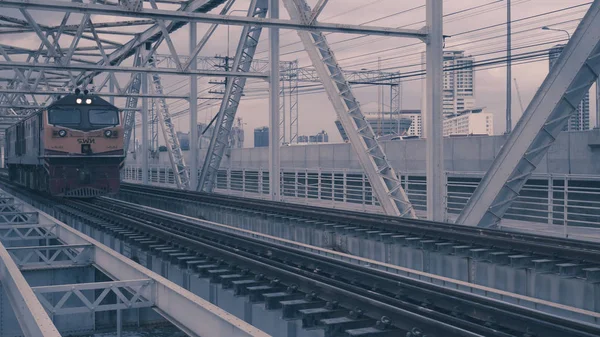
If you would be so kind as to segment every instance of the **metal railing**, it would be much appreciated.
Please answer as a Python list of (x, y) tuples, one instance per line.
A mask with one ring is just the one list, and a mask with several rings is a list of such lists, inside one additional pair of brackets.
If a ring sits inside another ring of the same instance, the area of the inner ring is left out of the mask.
[[(600, 227), (600, 176), (553, 174), (537, 174), (529, 179), (505, 216), (508, 219), (557, 225), (592, 227)], [(366, 177), (360, 170), (290, 169), (283, 168), (281, 176), (281, 195), (283, 201), (346, 209), (383, 213)], [(269, 198), (269, 172), (261, 169), (221, 169), (217, 177), (216, 192), (226, 194), (265, 199)], [(447, 172), (447, 189), (445, 207), (447, 220), (453, 218), (461, 212), (482, 178), (484, 172)], [(401, 175), (400, 180), (419, 216), (426, 213), (426, 179), (423, 171)], [(162, 166), (152, 166), (149, 173), (149, 182), (153, 184), (174, 185), (174, 177), (170, 168)], [(123, 181), (141, 182), (141, 168), (137, 166), (126, 166), (122, 172)]]

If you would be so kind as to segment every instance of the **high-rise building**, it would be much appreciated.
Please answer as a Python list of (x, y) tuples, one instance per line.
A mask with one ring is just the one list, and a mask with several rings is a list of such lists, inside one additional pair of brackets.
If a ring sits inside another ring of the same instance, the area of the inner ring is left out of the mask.
[(445, 117), (457, 114), (462, 111), (475, 108), (474, 72), (473, 67), (474, 58), (463, 55), (465, 51), (444, 51), (443, 56), (443, 65), (445, 69), (443, 77), (443, 113)]
[[(589, 102), (589, 92), (585, 94), (577, 109), (577, 110), (572, 113), (569, 118), (568, 124), (564, 126), (563, 131), (581, 131), (590, 129)], [(565, 46), (564, 44), (560, 44), (555, 46), (549, 50), (549, 69), (552, 69), (558, 58), (562, 52)]]
[[(366, 120), (370, 125), (375, 135), (379, 137), (395, 135), (406, 135), (411, 125), (411, 119), (404, 116), (402, 110), (399, 114), (390, 116), (389, 112), (382, 117), (375, 114), (365, 114)], [(339, 120), (336, 120), (335, 123), (344, 141), (348, 142), (348, 137)]]
[(422, 137), (423, 133), (423, 122), (422, 115), (420, 110), (401, 110), (400, 113), (403, 118), (406, 118), (411, 120), (410, 126), (404, 135), (408, 136), (413, 136)]
[(493, 113), (485, 112), (482, 108), (477, 109), (465, 110), (456, 115), (444, 119), (443, 130), (443, 136), (458, 135), (493, 135)]
[(254, 147), (268, 147), (269, 145), (269, 127), (265, 126), (254, 129)]

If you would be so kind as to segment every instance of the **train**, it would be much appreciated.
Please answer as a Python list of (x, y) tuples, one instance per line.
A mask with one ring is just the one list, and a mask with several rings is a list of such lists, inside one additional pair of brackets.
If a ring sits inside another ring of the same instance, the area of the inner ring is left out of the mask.
[(77, 89), (73, 92), (57, 99), (51, 104), (27, 116), (7, 129), (5, 133), (5, 161), (8, 171), (9, 180), (23, 187), (58, 197), (73, 198), (91, 198), (118, 193), (120, 185), (120, 171), (125, 161), (123, 116), (119, 109), (97, 95)]

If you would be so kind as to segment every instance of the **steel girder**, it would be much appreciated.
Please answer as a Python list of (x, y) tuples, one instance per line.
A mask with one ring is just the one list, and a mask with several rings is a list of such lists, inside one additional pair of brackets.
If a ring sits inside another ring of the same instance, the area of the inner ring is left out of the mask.
[[(343, 74), (325, 37), (322, 32), (313, 32), (297, 31), (299, 36), (320, 78), (342, 124), (347, 133), (351, 143), (358, 155), (359, 160), (378, 200), (386, 214), (416, 218), (416, 214), (409, 200), (395, 171), (389, 162), (370, 125), (366, 120), (348, 82)], [(292, 19), (302, 23), (308, 23), (311, 19), (312, 11), (305, 0), (284, 0), (285, 5)]]
[[(155, 111), (161, 128), (166, 145), (174, 176), (175, 181), (179, 189), (189, 189), (189, 179), (190, 181), (189, 171), (186, 165), (181, 148), (166, 101), (164, 98), (159, 98), (155, 108), (157, 108)], [(152, 74), (153, 90), (159, 94), (163, 94), (163, 89), (160, 76), (157, 74)], [(154, 61), (151, 61), (149, 66), (154, 67), (155, 65)], [(144, 140), (145, 142), (148, 136), (144, 135)]]
[(570, 40), (522, 116), (457, 220), (458, 224), (492, 227), (500, 221), (512, 202), (519, 196), (520, 191), (558, 136), (567, 122), (571, 113), (576, 110), (580, 102), (600, 73), (600, 10), (600, 0), (595, 0)]
[(6, 297), (10, 305), (14, 311), (19, 325), (22, 331), (24, 336), (60, 337), (61, 335), (58, 331), (47, 313), (28, 284), (25, 278), (2, 243), (0, 241), (0, 286), (2, 286)]
[[(215, 126), (207, 153), (198, 182), (197, 190), (209, 192), (213, 191), (221, 161), (229, 144), (229, 136), (243, 91), (246, 82), (246, 78), (240, 77), (230, 78), (227, 84), (221, 106), (216, 119)], [(233, 67), (233, 72), (248, 72), (250, 68), (262, 30), (261, 26), (248, 25), (244, 27), (236, 52)], [(263, 19), (266, 17), (268, 6), (268, 0), (252, 0), (248, 13), (248, 17)]]
[[(127, 154), (131, 138), (132, 131), (135, 126), (135, 111), (131, 110), (132, 111), (125, 111), (124, 118), (124, 151), (125, 155)], [(141, 87), (141, 77), (142, 77), (140, 73), (133, 73), (132, 76), (132, 82), (127, 93), (132, 94), (139, 94)], [(130, 96), (126, 98), (126, 108), (131, 109), (136, 109), (138, 102), (138, 97)], [(138, 47), (138, 51), (135, 56), (134, 62), (134, 66), (139, 66), (142, 62), (141, 58), (142, 56)]]
[[(160, 27), (156, 22), (154, 25), (112, 52), (107, 57), (110, 65), (120, 65), (122, 61), (131, 56), (136, 52), (137, 48), (142, 47), (149, 42), (155, 42), (160, 41), (163, 35)], [(217, 7), (225, 2), (227, 0), (193, 0), (183, 5), (181, 12), (198, 12), (205, 13)], [(167, 31), (170, 33), (175, 31), (185, 25), (188, 22), (174, 21), (167, 26)], [(97, 72), (85, 76), (94, 76), (98, 74)], [(98, 62), (98, 64), (105, 64), (103, 60)]]
[(170, 20), (178, 22), (201, 22), (245, 26), (249, 25), (265, 27), (272, 27), (284, 29), (330, 32), (354, 34), (365, 34), (381, 36), (407, 37), (425, 39), (428, 34), (424, 31), (420, 30), (382, 27), (329, 23), (320, 23), (312, 25), (295, 22), (291, 20), (256, 18), (237, 16), (226, 16), (213, 14), (193, 13), (186, 11), (175, 11), (152, 9), (145, 8), (139, 11), (130, 11), (121, 7), (98, 4), (81, 4), (48, 0), (2, 0), (1, 4), (5, 7), (11, 8), (45, 10), (61, 12), (84, 13), (114, 16), (146, 18), (161, 20)]

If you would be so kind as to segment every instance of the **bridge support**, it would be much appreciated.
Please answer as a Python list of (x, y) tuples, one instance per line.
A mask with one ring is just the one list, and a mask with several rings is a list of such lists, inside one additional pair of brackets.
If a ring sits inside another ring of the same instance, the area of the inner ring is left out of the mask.
[(582, 99), (596, 80), (600, 71), (600, 0), (595, 0), (551, 70), (517, 124), (481, 182), (457, 220), (459, 224), (484, 227), (492, 227), (498, 223), (509, 208), (511, 203), (518, 197), (522, 188), (568, 121), (571, 113), (576, 110)]

